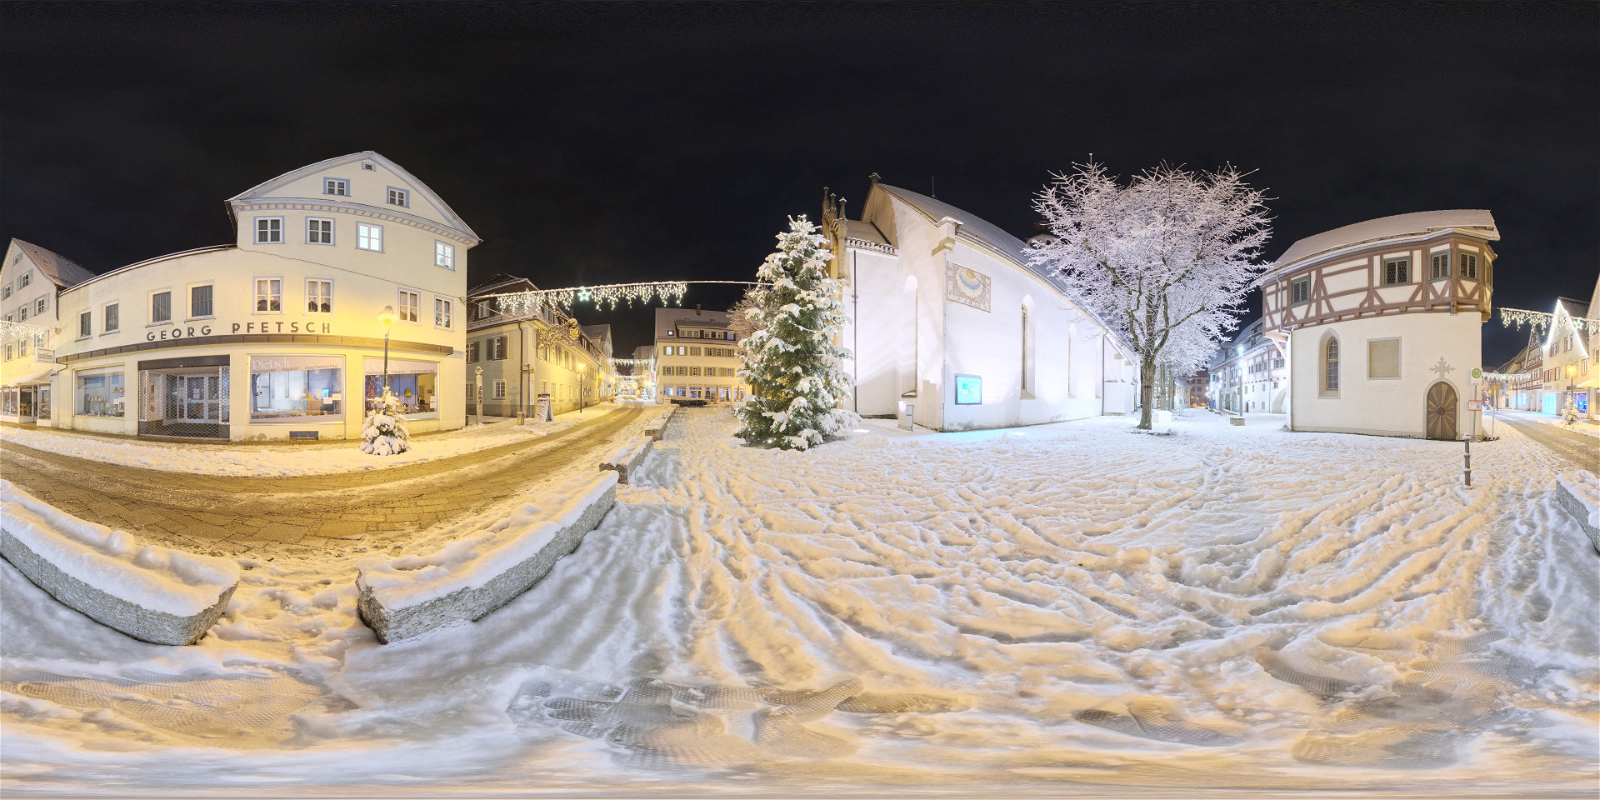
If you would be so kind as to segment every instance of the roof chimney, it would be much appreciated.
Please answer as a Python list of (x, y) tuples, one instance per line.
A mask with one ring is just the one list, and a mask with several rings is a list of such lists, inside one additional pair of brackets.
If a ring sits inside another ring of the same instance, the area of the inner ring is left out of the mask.
[(702, 313), (702, 308), (701, 304), (696, 304), (696, 315), (701, 317)]

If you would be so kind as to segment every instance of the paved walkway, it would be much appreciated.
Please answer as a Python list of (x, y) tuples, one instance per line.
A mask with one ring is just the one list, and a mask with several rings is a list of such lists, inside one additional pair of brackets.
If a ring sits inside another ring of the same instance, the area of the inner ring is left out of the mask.
[(381, 470), (298, 477), (238, 477), (198, 475), (112, 465), (45, 452), (0, 441), (4, 477), (39, 499), (80, 518), (128, 531), (154, 543), (201, 553), (302, 557), (333, 552), (364, 551), (402, 541), (411, 533), (494, 504), (605, 446), (643, 413), (640, 407), (624, 407), (549, 435), (444, 459)]
[(1565, 430), (1555, 425), (1518, 419), (1509, 415), (1501, 414), (1496, 423), (1508, 425), (1552, 451), (1555, 455), (1576, 467), (1600, 474), (1600, 441), (1582, 434)]

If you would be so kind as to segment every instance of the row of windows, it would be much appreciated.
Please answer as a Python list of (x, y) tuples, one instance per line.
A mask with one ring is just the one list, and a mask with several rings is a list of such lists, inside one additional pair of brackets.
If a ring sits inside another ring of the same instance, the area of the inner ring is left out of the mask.
[(484, 345), (484, 354), (488, 360), (503, 360), (507, 358), (507, 336), (497, 336), (483, 341), (475, 340), (468, 342), (466, 349), (466, 359), (469, 364), (479, 360), (480, 344)]
[(734, 401), (743, 400), (745, 396), (744, 390), (736, 387), (665, 386), (660, 388), (661, 397), (671, 397), (720, 401)]
[[(31, 269), (19, 275), (15, 282), (15, 286), (18, 291), (31, 285)], [(0, 287), (0, 299), (9, 299), (12, 294), (12, 282), (8, 282), (2, 287)], [(13, 260), (14, 264), (20, 262), (20, 252), (17, 257)]]
[[(659, 373), (664, 376), (702, 376), (702, 367), (696, 366), (662, 366)], [(704, 367), (704, 375), (711, 377), (733, 377), (734, 369), (730, 367)]]
[[(1382, 278), (1383, 286), (1410, 284), (1410, 258), (1384, 259)], [(1451, 251), (1443, 251), (1431, 255), (1429, 280), (1440, 280), (1451, 277)], [(1469, 253), (1456, 253), (1457, 276), (1466, 279), (1478, 279), (1478, 255)], [(1303, 276), (1291, 280), (1289, 304), (1294, 305), (1308, 302), (1311, 276)]]
[[(285, 242), (285, 218), (280, 216), (254, 217), (255, 231), (254, 244), (281, 244)], [(336, 242), (334, 218), (306, 217), (305, 243), (334, 246)], [(378, 252), (384, 252), (384, 229), (382, 225), (372, 223), (356, 222), (356, 249)], [(455, 246), (449, 243), (435, 240), (435, 266), (455, 270)]]
[(42, 335), (22, 336), (15, 344), (6, 344), (4, 348), (4, 360), (9, 361), (15, 358), (26, 358), (35, 349), (42, 348), (44, 342)]
[[(284, 281), (280, 277), (254, 279), (254, 309), (257, 314), (283, 313), (284, 304)], [(305, 282), (305, 314), (330, 315), (334, 312), (334, 282), (330, 279), (309, 278)], [(188, 320), (206, 319), (215, 317), (213, 284), (189, 286)], [(150, 293), (149, 325), (172, 323), (174, 314), (172, 291), (164, 289)], [(420, 292), (400, 288), (397, 293), (397, 321), (410, 323), (420, 323)], [(434, 326), (446, 329), (453, 328), (453, 301), (445, 298), (434, 297)], [(111, 302), (102, 307), (102, 334), (120, 332), (120, 302)], [(93, 334), (92, 311), (80, 312), (78, 338), (87, 338)]]
[(17, 311), (5, 315), (4, 319), (9, 322), (13, 321), (20, 322), (26, 321), (29, 317), (31, 308), (34, 316), (41, 316), (48, 310), (49, 294), (36, 299), (33, 304), (24, 304), (18, 307)]
[[(663, 346), (662, 356), (673, 356), (671, 355), (698, 357), (702, 355), (702, 348), (697, 346)], [(706, 347), (704, 355), (710, 357), (718, 357), (733, 358), (738, 356), (736, 348)]]
[(667, 330), (667, 336), (677, 336), (680, 338), (696, 338), (723, 339), (733, 341), (738, 341), (736, 336), (732, 331), (706, 330), (695, 329), (691, 330)]
[[(1369, 381), (1401, 378), (1400, 340), (1395, 338), (1368, 340), (1367, 367)], [(1321, 396), (1337, 397), (1340, 386), (1341, 345), (1338, 337), (1330, 335), (1323, 344)]]
[[(347, 197), (351, 196), (351, 181), (345, 178), (325, 177), (323, 180), (324, 194), (330, 196)], [(409, 190), (388, 186), (386, 186), (386, 202), (391, 205), (409, 208)], [(370, 165), (363, 165), (363, 169), (374, 170)]]

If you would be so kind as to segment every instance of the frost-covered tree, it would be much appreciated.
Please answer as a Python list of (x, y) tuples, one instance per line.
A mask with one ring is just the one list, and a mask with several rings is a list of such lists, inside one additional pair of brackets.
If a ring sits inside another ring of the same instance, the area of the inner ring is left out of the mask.
[(1029, 258), (1055, 271), (1086, 305), (1125, 338), (1140, 360), (1142, 413), (1139, 428), (1150, 430), (1153, 388), (1158, 363), (1198, 367), (1226, 334), (1237, 327), (1237, 313), (1264, 266), (1254, 263), (1271, 232), (1264, 194), (1244, 184), (1245, 174), (1230, 166), (1213, 173), (1196, 173), (1165, 165), (1134, 177), (1125, 185), (1094, 162), (1055, 176), (1034, 202), (1055, 236), (1040, 243)]
[(742, 297), (729, 311), (730, 323), (730, 329), (741, 341), (747, 339), (758, 330), (757, 324), (750, 316), (751, 312), (761, 305), (761, 295), (765, 287), (761, 286), (753, 286), (746, 290)]
[(386, 456), (402, 453), (409, 449), (409, 434), (406, 419), (403, 415), (400, 400), (385, 386), (383, 396), (375, 402), (373, 408), (365, 418), (361, 448), (364, 453)]
[(832, 256), (816, 227), (803, 216), (790, 219), (790, 230), (778, 235), (779, 249), (767, 257), (758, 271), (758, 279), (772, 285), (755, 294), (748, 316), (755, 329), (742, 343), (739, 352), (743, 364), (738, 374), (751, 385), (751, 394), (736, 410), (742, 426), (737, 436), (759, 446), (803, 450), (823, 442), (856, 424), (856, 414), (837, 407), (850, 391), (850, 377), (840, 369), (839, 359), (850, 357), (850, 352), (832, 343), (846, 319), (837, 282), (828, 276), (827, 265)]

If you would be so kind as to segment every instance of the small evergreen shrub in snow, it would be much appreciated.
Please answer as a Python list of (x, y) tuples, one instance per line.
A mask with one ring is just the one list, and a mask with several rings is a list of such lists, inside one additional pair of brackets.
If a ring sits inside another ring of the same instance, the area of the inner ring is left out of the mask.
[(1561, 412), (1561, 419), (1566, 426), (1570, 427), (1576, 424), (1579, 418), (1577, 409), (1573, 399), (1570, 395), (1566, 400), (1563, 408)]
[(403, 415), (399, 399), (387, 388), (365, 420), (361, 448), (364, 453), (385, 456), (403, 453), (409, 449), (409, 435), (406, 419)]
[(851, 378), (840, 369), (838, 359), (850, 357), (849, 351), (832, 344), (845, 321), (839, 284), (828, 276), (827, 265), (832, 256), (815, 226), (803, 216), (790, 219), (790, 230), (778, 235), (779, 249), (768, 257), (757, 272), (759, 280), (772, 284), (758, 292), (747, 314), (756, 331), (744, 339), (739, 351), (743, 365), (738, 374), (751, 385), (751, 394), (736, 410), (742, 426), (737, 435), (746, 442), (763, 447), (804, 450), (839, 435), (857, 424), (860, 417), (836, 406), (848, 396)]

